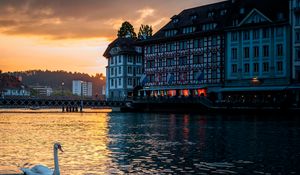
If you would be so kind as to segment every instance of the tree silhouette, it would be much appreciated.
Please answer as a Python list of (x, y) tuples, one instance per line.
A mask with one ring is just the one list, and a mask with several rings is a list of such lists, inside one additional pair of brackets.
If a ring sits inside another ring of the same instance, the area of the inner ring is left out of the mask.
[(139, 29), (138, 38), (141, 39), (146, 39), (152, 36), (152, 31), (153, 33), (152, 26), (147, 25), (143, 25), (143, 23)]
[(120, 28), (118, 32), (118, 37), (123, 38), (128, 37), (132, 38), (136, 38), (136, 32), (135, 34), (134, 29), (133, 27), (129, 22), (125, 21), (126, 22), (123, 22), (121, 27)]

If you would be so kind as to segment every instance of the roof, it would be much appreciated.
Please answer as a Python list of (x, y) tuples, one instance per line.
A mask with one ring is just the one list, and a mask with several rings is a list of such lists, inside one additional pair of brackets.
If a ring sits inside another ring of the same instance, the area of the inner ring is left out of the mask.
[[(197, 27), (194, 33), (201, 32), (202, 32), (202, 24), (213, 23), (217, 23), (217, 25), (216, 29), (222, 29), (224, 26), (224, 22), (227, 17), (226, 15), (220, 15), (219, 11), (227, 9), (230, 7), (231, 3), (230, 1), (222, 1), (222, 2), (206, 5), (188, 9), (183, 10), (182, 12), (177, 15), (176, 15), (171, 18), (172, 20), (163, 27), (157, 32), (155, 33), (151, 39), (160, 39), (165, 37), (165, 31), (174, 29), (178, 31), (177, 35), (184, 35), (182, 30), (179, 30), (185, 27), (193, 26)], [(214, 14), (210, 17), (208, 17), (208, 12), (213, 12)], [(178, 19), (178, 22), (174, 23), (173, 19)], [(193, 16), (197, 17), (193, 20), (192, 18)]]
[[(142, 41), (142, 43), (154, 42), (160, 40), (173, 40), (179, 38), (196, 35), (214, 32), (214, 31), (218, 32), (223, 31), (227, 28), (232, 27), (232, 22), (234, 19), (240, 22), (247, 17), (247, 15), (255, 9), (263, 15), (274, 23), (283, 22), (289, 22), (289, 0), (228, 0), (212, 4), (197, 7), (184, 10), (177, 15), (174, 15), (168, 23), (157, 32), (150, 38), (146, 40)], [(202, 29), (203, 24), (214, 23), (218, 25), (212, 30), (204, 31)], [(183, 28), (187, 27), (192, 26), (196, 27), (195, 31), (189, 34), (183, 34)], [(172, 30), (177, 30), (176, 35), (169, 37), (165, 37), (165, 31), (169, 31)], [(278, 19), (278, 13), (282, 13), (283, 17), (282, 19)], [(221, 11), (226, 9), (226, 13), (222, 15)], [(211, 12), (214, 14), (209, 16), (209, 12)], [(243, 13), (241, 13), (241, 9), (243, 9)], [(258, 25), (256, 24), (248, 24), (251, 25)], [(197, 18), (192, 18), (194, 16)]]
[(121, 49), (117, 51), (119, 52), (117, 53), (121, 52), (137, 52), (135, 51), (136, 39), (130, 38), (122, 38), (118, 37), (118, 38), (113, 41), (113, 42), (109, 44), (103, 55), (103, 56), (107, 58), (111, 57), (111, 52), (110, 54), (111, 49), (119, 47)]

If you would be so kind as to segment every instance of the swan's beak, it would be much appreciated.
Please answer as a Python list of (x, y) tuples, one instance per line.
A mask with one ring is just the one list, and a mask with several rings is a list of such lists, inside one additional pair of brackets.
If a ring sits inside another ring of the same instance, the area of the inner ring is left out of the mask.
[(64, 152), (61, 146), (59, 146), (58, 149), (62, 152)]

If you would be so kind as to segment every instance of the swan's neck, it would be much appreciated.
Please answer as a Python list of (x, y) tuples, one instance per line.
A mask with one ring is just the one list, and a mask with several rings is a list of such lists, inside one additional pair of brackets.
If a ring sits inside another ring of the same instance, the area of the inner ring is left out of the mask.
[(54, 166), (54, 171), (53, 175), (60, 175), (60, 172), (58, 160), (58, 150), (54, 148), (54, 164), (55, 168)]

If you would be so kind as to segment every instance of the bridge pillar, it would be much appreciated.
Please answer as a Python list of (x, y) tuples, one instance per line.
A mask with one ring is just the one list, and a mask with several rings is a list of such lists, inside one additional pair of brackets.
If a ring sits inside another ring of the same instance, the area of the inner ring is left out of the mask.
[(80, 112), (83, 112), (83, 101), (81, 99), (80, 106)]
[(65, 106), (63, 104), (62, 108), (62, 112), (65, 112)]

